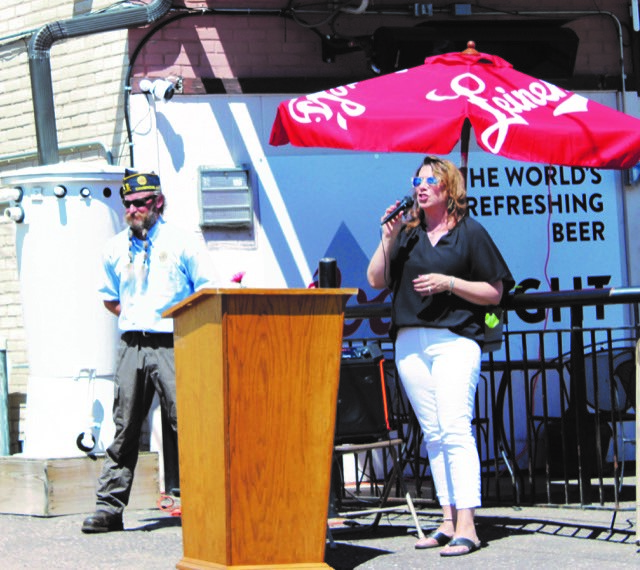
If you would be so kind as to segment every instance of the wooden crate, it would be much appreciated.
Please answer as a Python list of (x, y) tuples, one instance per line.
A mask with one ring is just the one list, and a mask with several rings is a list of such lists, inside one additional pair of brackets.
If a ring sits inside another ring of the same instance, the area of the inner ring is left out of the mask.
[[(52, 516), (79, 513), (92, 513), (95, 509), (95, 490), (103, 462), (103, 456), (98, 456), (96, 460), (86, 457), (54, 458), (47, 459), (7, 456), (0, 458), (0, 513), (45, 516)], [(152, 508), (156, 506), (159, 494), (159, 471), (158, 454), (154, 452), (141, 452), (135, 473), (134, 482), (129, 504), (130, 508)]]

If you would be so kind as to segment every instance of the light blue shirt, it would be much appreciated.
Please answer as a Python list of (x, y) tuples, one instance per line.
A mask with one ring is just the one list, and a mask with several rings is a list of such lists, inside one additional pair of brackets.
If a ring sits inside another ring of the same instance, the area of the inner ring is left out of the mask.
[(103, 283), (99, 291), (103, 301), (119, 301), (121, 308), (118, 324), (120, 331), (173, 332), (173, 319), (161, 317), (163, 312), (198, 290), (209, 287), (215, 287), (217, 279), (211, 258), (205, 246), (192, 236), (168, 224), (161, 217), (149, 231), (146, 245), (135, 236), (130, 239), (128, 228), (107, 241), (103, 255)]

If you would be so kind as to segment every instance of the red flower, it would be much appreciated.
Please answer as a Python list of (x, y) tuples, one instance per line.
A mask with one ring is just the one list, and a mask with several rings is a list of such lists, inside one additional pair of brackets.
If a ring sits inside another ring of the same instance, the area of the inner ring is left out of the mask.
[(242, 271), (237, 273), (236, 273), (231, 279), (232, 282), (240, 284), (242, 283), (242, 280), (246, 272)]

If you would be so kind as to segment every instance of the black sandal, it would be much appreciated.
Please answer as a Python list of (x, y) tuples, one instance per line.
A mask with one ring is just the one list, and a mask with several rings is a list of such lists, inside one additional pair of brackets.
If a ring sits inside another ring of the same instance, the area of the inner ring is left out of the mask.
[[(421, 539), (419, 539), (415, 546), (416, 549), (425, 549), (441, 547), (447, 545), (452, 539), (452, 537), (441, 532), (437, 530), (435, 530), (428, 535)], [(432, 539), (436, 541), (435, 543), (426, 543), (427, 539)]]
[(445, 557), (450, 556), (460, 556), (469, 554), (478, 550), (481, 548), (481, 543), (476, 543), (472, 540), (464, 537), (459, 537), (449, 542), (449, 547), (464, 546), (467, 550), (459, 551), (455, 551), (451, 552), (447, 550), (440, 551), (440, 555)]

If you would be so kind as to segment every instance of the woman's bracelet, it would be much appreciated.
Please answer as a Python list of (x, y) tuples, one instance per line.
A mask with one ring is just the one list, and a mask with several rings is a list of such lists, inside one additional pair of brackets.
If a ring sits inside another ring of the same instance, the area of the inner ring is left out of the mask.
[(449, 288), (447, 292), (448, 295), (451, 295), (453, 292), (455, 281), (455, 279), (452, 275), (450, 278), (449, 284)]

